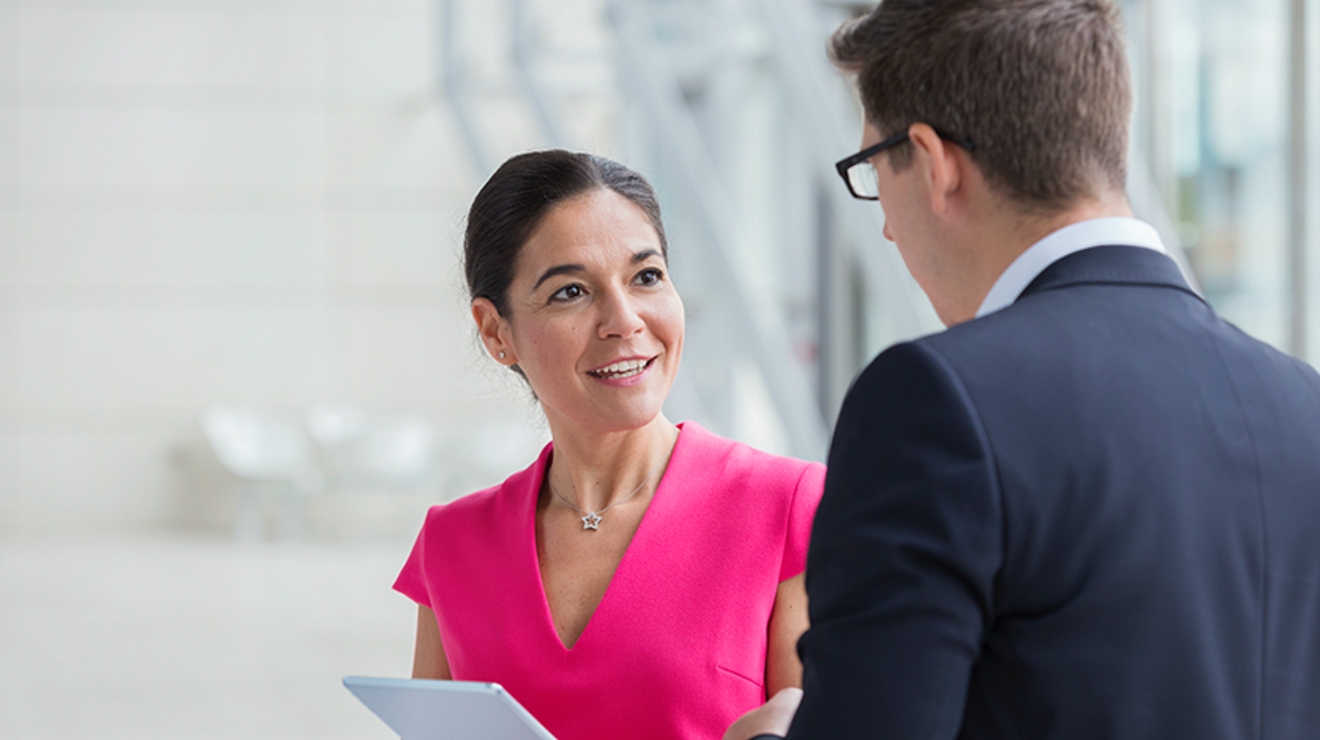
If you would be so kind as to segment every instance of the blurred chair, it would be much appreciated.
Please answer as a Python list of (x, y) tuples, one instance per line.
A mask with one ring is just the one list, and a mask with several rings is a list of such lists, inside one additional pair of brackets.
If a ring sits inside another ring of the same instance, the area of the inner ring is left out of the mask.
[(412, 491), (438, 488), (439, 433), (431, 422), (417, 415), (371, 411), (349, 405), (319, 405), (310, 409), (307, 416), (307, 427), (321, 452), (321, 463), (331, 487), (352, 490), (373, 490)]
[(279, 492), (280, 514), (280, 539), (297, 542), (303, 535), (304, 499), (322, 489), (324, 477), (317, 464), (312, 444), (302, 424), (294, 417), (276, 411), (246, 407), (219, 407), (208, 409), (202, 420), (203, 430), (221, 463), (241, 482), (234, 531), (240, 541), (250, 542), (260, 540), (262, 527), (261, 491), (273, 489)]

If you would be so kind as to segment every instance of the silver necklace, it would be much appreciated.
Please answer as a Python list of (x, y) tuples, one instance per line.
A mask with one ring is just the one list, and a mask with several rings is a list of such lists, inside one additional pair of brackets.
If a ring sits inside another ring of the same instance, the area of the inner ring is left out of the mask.
[(564, 504), (579, 514), (582, 514), (583, 530), (597, 531), (605, 513), (612, 507), (630, 500), (636, 496), (667, 463), (672, 452), (671, 448), (671, 453), (664, 458), (643, 480), (634, 490), (625, 497), (614, 502), (599, 510), (591, 511), (583, 509), (567, 499), (558, 492), (547, 472), (546, 479), (552, 493)]

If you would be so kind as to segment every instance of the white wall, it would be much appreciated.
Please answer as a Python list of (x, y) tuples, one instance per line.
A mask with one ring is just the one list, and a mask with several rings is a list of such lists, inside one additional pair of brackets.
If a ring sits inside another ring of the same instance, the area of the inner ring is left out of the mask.
[(501, 418), (522, 434), (515, 457), (538, 436), (525, 396), (483, 364), (471, 338), (457, 263), (463, 211), (479, 184), (435, 86), (435, 4), (422, 0), (11, 0), (0, 3), (0, 536), (222, 524), (229, 504), (212, 490), (221, 481), (198, 432), (198, 415), (212, 403), (244, 403), (299, 409), (316, 402), (344, 402), (425, 413), (459, 436), (476, 418)]

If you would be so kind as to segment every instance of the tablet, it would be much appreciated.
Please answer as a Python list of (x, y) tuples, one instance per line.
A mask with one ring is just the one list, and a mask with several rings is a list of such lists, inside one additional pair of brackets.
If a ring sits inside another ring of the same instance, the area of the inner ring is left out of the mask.
[(549, 732), (499, 684), (479, 682), (378, 678), (351, 676), (343, 679), (344, 685), (404, 740), (556, 740)]

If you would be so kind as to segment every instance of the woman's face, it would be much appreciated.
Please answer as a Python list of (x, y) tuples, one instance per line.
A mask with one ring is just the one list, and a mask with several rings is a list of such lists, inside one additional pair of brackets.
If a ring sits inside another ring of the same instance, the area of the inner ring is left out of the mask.
[(670, 279), (658, 236), (644, 211), (627, 199), (609, 189), (598, 189), (555, 206), (543, 219), (520, 250), (507, 298), (508, 316), (497, 316), (491, 333), (476, 300), (474, 308), (486, 347), (505, 364), (518, 363), (553, 424), (558, 418), (598, 431), (621, 431), (639, 428), (658, 417), (680, 364), (685, 322), (683, 305)]

